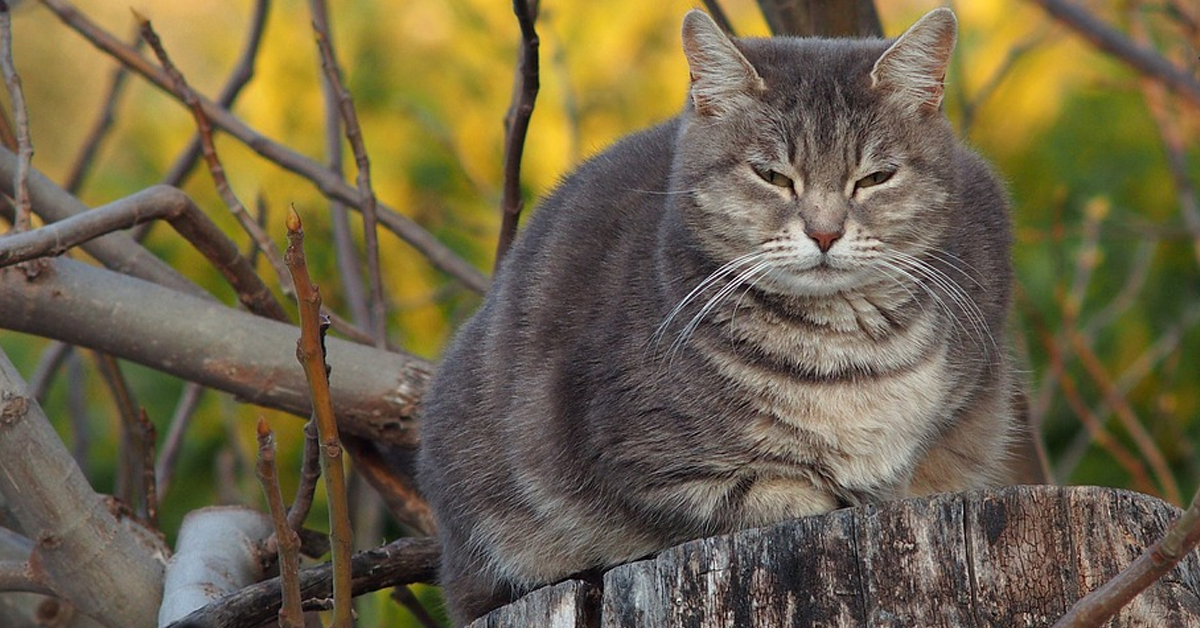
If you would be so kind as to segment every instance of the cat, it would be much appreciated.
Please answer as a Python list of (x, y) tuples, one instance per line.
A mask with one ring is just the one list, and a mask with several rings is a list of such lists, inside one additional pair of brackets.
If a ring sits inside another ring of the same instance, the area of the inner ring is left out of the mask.
[(453, 621), (462, 625), (540, 585), (646, 556), (683, 541), (877, 501), (991, 485), (1004, 479), (1018, 387), (1004, 340), (1010, 290), (1010, 228), (1004, 188), (984, 162), (956, 139), (942, 109), (944, 76), (958, 33), (954, 13), (941, 7), (926, 15), (896, 40), (792, 38), (728, 39), (701, 10), (686, 14), (682, 38), (691, 78), (688, 102), (677, 117), (622, 139), (578, 168), (543, 202), (503, 263), (482, 306), (453, 339), (423, 402), (418, 481), (434, 512), (443, 550), (440, 578)]

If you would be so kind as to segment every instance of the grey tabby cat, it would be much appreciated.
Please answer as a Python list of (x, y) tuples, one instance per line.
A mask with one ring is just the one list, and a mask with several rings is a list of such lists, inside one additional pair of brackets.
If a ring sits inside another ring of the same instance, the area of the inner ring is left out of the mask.
[(498, 272), (492, 292), (451, 345), (424, 402), (419, 482), (436, 515), (444, 551), (441, 578), (454, 621), (464, 623), (539, 585), (645, 556), (683, 541), (871, 502), (988, 485), (1005, 477), (1015, 389), (1003, 331), (1010, 290), (1010, 231), (1004, 190), (981, 159), (957, 141), (941, 109), (944, 76), (957, 35), (952, 11), (937, 8), (895, 41), (785, 38), (729, 40), (703, 12), (691, 11), (683, 22), (683, 46), (692, 74), (689, 103), (678, 117), (626, 138), (584, 164), (545, 201)]

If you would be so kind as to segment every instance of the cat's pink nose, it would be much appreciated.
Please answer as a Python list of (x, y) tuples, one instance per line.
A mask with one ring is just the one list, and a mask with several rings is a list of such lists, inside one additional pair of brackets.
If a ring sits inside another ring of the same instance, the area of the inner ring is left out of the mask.
[(844, 235), (844, 231), (813, 231), (806, 233), (818, 246), (822, 253), (828, 252), (834, 243)]

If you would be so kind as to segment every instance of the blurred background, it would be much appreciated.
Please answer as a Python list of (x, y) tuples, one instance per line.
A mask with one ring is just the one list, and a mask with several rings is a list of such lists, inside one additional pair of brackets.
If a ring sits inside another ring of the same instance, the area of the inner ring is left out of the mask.
[[(1132, 488), (1181, 504), (1195, 489), (1200, 473), (1195, 444), (1200, 431), (1200, 212), (1197, 202), (1199, 110), (1059, 25), (1031, 2), (973, 0), (951, 3), (960, 18), (960, 44), (948, 80), (946, 110), (964, 137), (993, 163), (1009, 184), (1017, 236), (1012, 349), (1025, 360), (1032, 418), (1040, 426), (1056, 482)], [(360, 117), (378, 198), (420, 223), (480, 269), (490, 273), (499, 223), (504, 117), (512, 92), (519, 31), (509, 3), (490, 0), (360, 0), (330, 5), (333, 39)], [(625, 134), (674, 115), (684, 102), (688, 71), (678, 44), (680, 19), (694, 2), (623, 0), (581, 2), (543, 1), (537, 26), (541, 39), (541, 88), (526, 145), (521, 185), (531, 205), (582, 160)], [(36, 2), (24, 2), (14, 13), (14, 54), (28, 102), (36, 168), (60, 183), (69, 176), (81, 147), (99, 120), (117, 66)], [(302, 421), (207, 392), (190, 422), (172, 483), (160, 494), (162, 530), (171, 538), (187, 510), (214, 503), (264, 503), (253, 473), (255, 418), (265, 414), (279, 435), (284, 495), (294, 490)], [(254, 77), (231, 110), (259, 132), (323, 162), (325, 158), (320, 70), (306, 2), (278, 0), (272, 3)], [(195, 129), (185, 108), (139, 78), (131, 77), (114, 102), (113, 124), (77, 194), (90, 207), (113, 201), (160, 181)], [(451, 331), (479, 304), (479, 298), (439, 272), (403, 242), (384, 232), (381, 243), (391, 339), (407, 350), (434, 360)], [(328, 202), (314, 187), (219, 133), (216, 144), (233, 188), (246, 204), (263, 203), (268, 232), (283, 246), (285, 208), (293, 204), (306, 222), (310, 266), (328, 305), (348, 316), (331, 247)], [(252, 1), (182, 2), (160, 0), (131, 5), (152, 21), (173, 59), (195, 89), (211, 96), (219, 90), (244, 45)], [(119, 430), (111, 396), (86, 355), (69, 360), (46, 397), (44, 406), (100, 493), (111, 491)], [(1196, 74), (1200, 10), (1184, 1), (1086, 2), (1111, 27)], [(170, 229), (155, 228), (147, 246), (229, 303), (230, 291), (206, 262)], [(161, 436), (174, 409), (183, 383), (130, 363), (123, 368)], [(75, 6), (112, 33), (132, 43), (135, 31), (130, 5), (110, 0), (80, 0)], [(368, 490), (358, 492), (358, 544), (371, 547), (397, 534)], [(201, 168), (183, 187), (230, 235), (246, 241)], [(939, 2), (923, 0), (877, 1), (886, 34), (893, 37)], [(46, 349), (46, 341), (0, 330), (0, 345), (28, 378)], [(738, 35), (766, 36), (767, 26), (753, 0), (721, 1)], [(362, 602), (360, 626), (409, 626), (407, 612), (383, 597)], [(326, 515), (318, 509), (309, 525), (322, 527)], [(355, 174), (347, 148), (347, 177)]]

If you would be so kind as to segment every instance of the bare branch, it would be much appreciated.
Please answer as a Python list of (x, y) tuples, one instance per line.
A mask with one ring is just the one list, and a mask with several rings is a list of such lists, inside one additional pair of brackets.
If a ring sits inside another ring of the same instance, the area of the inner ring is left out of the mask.
[[(100, 113), (91, 130), (85, 138), (81, 148), (64, 181), (63, 187), (73, 194), (78, 192), (93, 163), (100, 146), (115, 121), (115, 111), (117, 103), (129, 76), (128, 68), (118, 65), (113, 71)], [(134, 48), (139, 49), (142, 41), (135, 27), (132, 39)]]
[(87, 244), (111, 236), (113, 232), (155, 219), (164, 219), (218, 269), (237, 293), (239, 300), (253, 313), (277, 320), (287, 320), (286, 312), (236, 247), (181, 190), (164, 186), (153, 186), (124, 199), (44, 226), (32, 231), (6, 237), (0, 241), (0, 266), (15, 264), (35, 257), (59, 255), (77, 245), (89, 250)]
[(506, 130), (504, 160), (504, 179), (502, 203), (502, 224), (496, 251), (495, 263), (497, 268), (515, 238), (523, 203), (520, 190), (520, 169), (526, 136), (539, 88), (539, 39), (535, 29), (538, 9), (538, 0), (513, 0), (513, 9), (520, 27), (522, 39), (517, 73), (511, 104), (506, 117)]
[[(246, 41), (236, 64), (216, 100), (218, 106), (228, 109), (255, 74), (255, 66), (270, 7), (270, 0), (256, 0)], [(184, 181), (201, 154), (201, 136), (197, 133), (190, 139), (188, 144), (181, 152), (162, 180), (165, 185), (178, 186)]]
[(330, 536), (332, 549), (333, 585), (333, 628), (353, 628), (352, 610), (351, 567), (352, 539), (342, 446), (340, 441), (330, 392), (328, 367), (325, 360), (324, 325), (320, 315), (321, 298), (318, 288), (310, 281), (303, 246), (303, 232), (300, 217), (293, 210), (288, 213), (287, 224), (288, 234), (287, 263), (295, 285), (300, 317), (300, 338), (296, 344), (296, 354), (303, 367), (312, 399), (313, 413), (320, 441), (322, 473), (329, 503)]
[(757, 0), (772, 33), (779, 35), (822, 36), (832, 37), (843, 36), (882, 37), (882, 27), (872, 0), (848, 0), (841, 2), (819, 2), (811, 0)]
[(703, 3), (708, 13), (723, 32), (734, 38), (736, 34), (728, 17), (720, 5), (718, 0), (704, 0)]
[(1181, 515), (1162, 538), (1144, 551), (1120, 573), (1076, 602), (1063, 617), (1054, 624), (1052, 628), (1089, 628), (1101, 626), (1137, 595), (1169, 572), (1200, 543), (1200, 492), (1193, 496), (1191, 504)]
[(162, 445), (155, 470), (157, 481), (157, 492), (164, 495), (169, 489), (174, 472), (175, 465), (183, 440), (186, 429), (205, 389), (203, 386), (189, 382), (184, 388), (171, 419), (167, 434)]
[(173, 64), (149, 21), (139, 16), (142, 36), (155, 53), (172, 82), (173, 92), (190, 110), (196, 123), (201, 140), (202, 152), (219, 195), (247, 233), (251, 236), (276, 272), (283, 292), (289, 295), (294, 294), (291, 278), (275, 244), (245, 208), (232, 189), (225, 175), (223, 166), (217, 154), (208, 117), (200, 104), (194, 91), (190, 88), (182, 74)]
[(427, 628), (440, 628), (440, 624), (425, 608), (417, 597), (408, 586), (398, 586), (393, 589), (391, 595), (392, 599), (404, 606), (421, 624)]
[(101, 353), (94, 353), (101, 376), (112, 395), (119, 419), (121, 439), (118, 446), (119, 450), (115, 496), (135, 512), (139, 512), (140, 499), (145, 496), (144, 476), (142, 472), (142, 463), (145, 457), (143, 450), (146, 444), (141, 441), (142, 435), (138, 419), (139, 406), (115, 359), (109, 355)]
[[(84, 613), (110, 626), (145, 626), (153, 624), (161, 594), (162, 566), (157, 557), (166, 551), (159, 540), (136, 523), (115, 517), (104, 500), (91, 489), (81, 469), (77, 466), (6, 355), (0, 352), (0, 491), (27, 537), (40, 540), (36, 547), (39, 565), (51, 580), (55, 594), (70, 600)], [(105, 556), (104, 560), (80, 560), (80, 556)], [(0, 274), (14, 274), (13, 269), (4, 269)]]
[(303, 624), (299, 585), (299, 553), (300, 541), (296, 532), (289, 526), (277, 477), (275, 439), (265, 420), (260, 417), (257, 426), (259, 453), (256, 467), (258, 479), (267, 498), (273, 527), (273, 537), (276, 543), (282, 588), (282, 600), (278, 618), (280, 628), (300, 628)]
[[(435, 538), (403, 538), (378, 548), (356, 554), (352, 559), (353, 593), (359, 595), (381, 589), (421, 582), (433, 582), (436, 576), (439, 548)], [(278, 612), (281, 594), (279, 578), (274, 578), (245, 588), (217, 600), (165, 628), (253, 628), (273, 619)], [(301, 591), (307, 607), (315, 601), (329, 598), (331, 591), (331, 566), (327, 563), (301, 571)]]
[[(282, 348), (293, 344), (297, 333), (294, 327), (68, 259), (51, 259), (48, 270), (32, 281), (10, 268), (0, 269), (0, 327), (60, 340), (89, 347), (233, 394), (245, 401), (307, 417), (312, 411), (305, 384), (292, 353)], [(429, 362), (409, 355), (382, 351), (336, 338), (327, 338), (328, 360), (334, 370), (331, 382), (341, 413), (339, 418), (346, 431), (374, 441), (412, 447), (416, 444), (415, 414), (419, 397), (433, 369)], [(138, 304), (119, 308), (112, 304)]]
[(1200, 107), (1200, 82), (1153, 50), (1134, 43), (1124, 35), (1094, 16), (1087, 10), (1064, 0), (1032, 0), (1054, 18), (1070, 28), (1101, 50), (1127, 63), (1144, 75), (1164, 84), (1175, 93), (1190, 102), (1193, 106)]
[(298, 532), (302, 527), (311, 507), (317, 482), (320, 478), (320, 450), (316, 422), (311, 417), (304, 427), (303, 432), (305, 437), (300, 474), (300, 478), (292, 504), (289, 509), (287, 515), (289, 527)]
[[(109, 269), (156, 283), (174, 290), (205, 298), (212, 299), (210, 295), (144, 248), (128, 235), (123, 233), (113, 232), (80, 244), (83, 249)], [(34, 169), (30, 174), (29, 183), (34, 210), (47, 224), (89, 211), (80, 201)], [(9, 150), (0, 148), (0, 191), (11, 196), (15, 194), (13, 182), (18, 166), (18, 158)]]
[(333, 86), (344, 125), (346, 137), (351, 146), (357, 169), (357, 187), (363, 201), (362, 212), (368, 274), (371, 290), (371, 314), (370, 325), (375, 347), (386, 348), (386, 303), (382, 285), (377, 228), (378, 215), (377, 200), (370, 178), (370, 165), (356, 111), (350, 93), (343, 84), (341, 71), (328, 38), (327, 26), (324, 21), (313, 19), (313, 25), (327, 84)]
[[(351, 318), (356, 324), (370, 328), (370, 313), (349, 219), (348, 210), (343, 202), (330, 198), (330, 211), (333, 242), (341, 284), (341, 294), (348, 306)], [(343, 160), (341, 119), (337, 89), (322, 70), (319, 74), (324, 100), (325, 115), (324, 134), (328, 168), (339, 177), (343, 177)], [(319, 25), (324, 25), (326, 36), (332, 46), (332, 35), (329, 30), (327, 4), (322, 0), (310, 0), (309, 5), (313, 21)]]
[(0, 560), (0, 592), (28, 592), (46, 595), (56, 595), (54, 591), (46, 580), (44, 573), (40, 573), (31, 566), (30, 560), (17, 561), (9, 560)]
[(16, 215), (12, 230), (17, 233), (28, 230), (31, 225), (31, 204), (28, 186), (28, 180), (33, 150), (28, 127), (28, 115), (20, 79), (13, 62), (12, 49), (11, 13), (8, 2), (0, 1), (0, 69), (7, 87), (14, 114), (18, 149), (18, 163), (13, 184)]
[[(340, 176), (307, 157), (260, 134), (228, 111), (198, 94), (200, 106), (213, 124), (225, 131), (268, 160), (311, 181), (322, 193), (342, 201), (353, 207), (360, 208), (364, 202), (356, 189), (345, 182)], [(381, 204), (379, 208), (380, 223), (421, 252), (433, 265), (477, 292), (485, 292), (491, 281), (412, 220)], [(109, 54), (172, 96), (171, 80), (164, 71), (150, 63), (135, 51), (89, 20), (65, 0), (41, 0), (59, 19), (105, 53)]]

